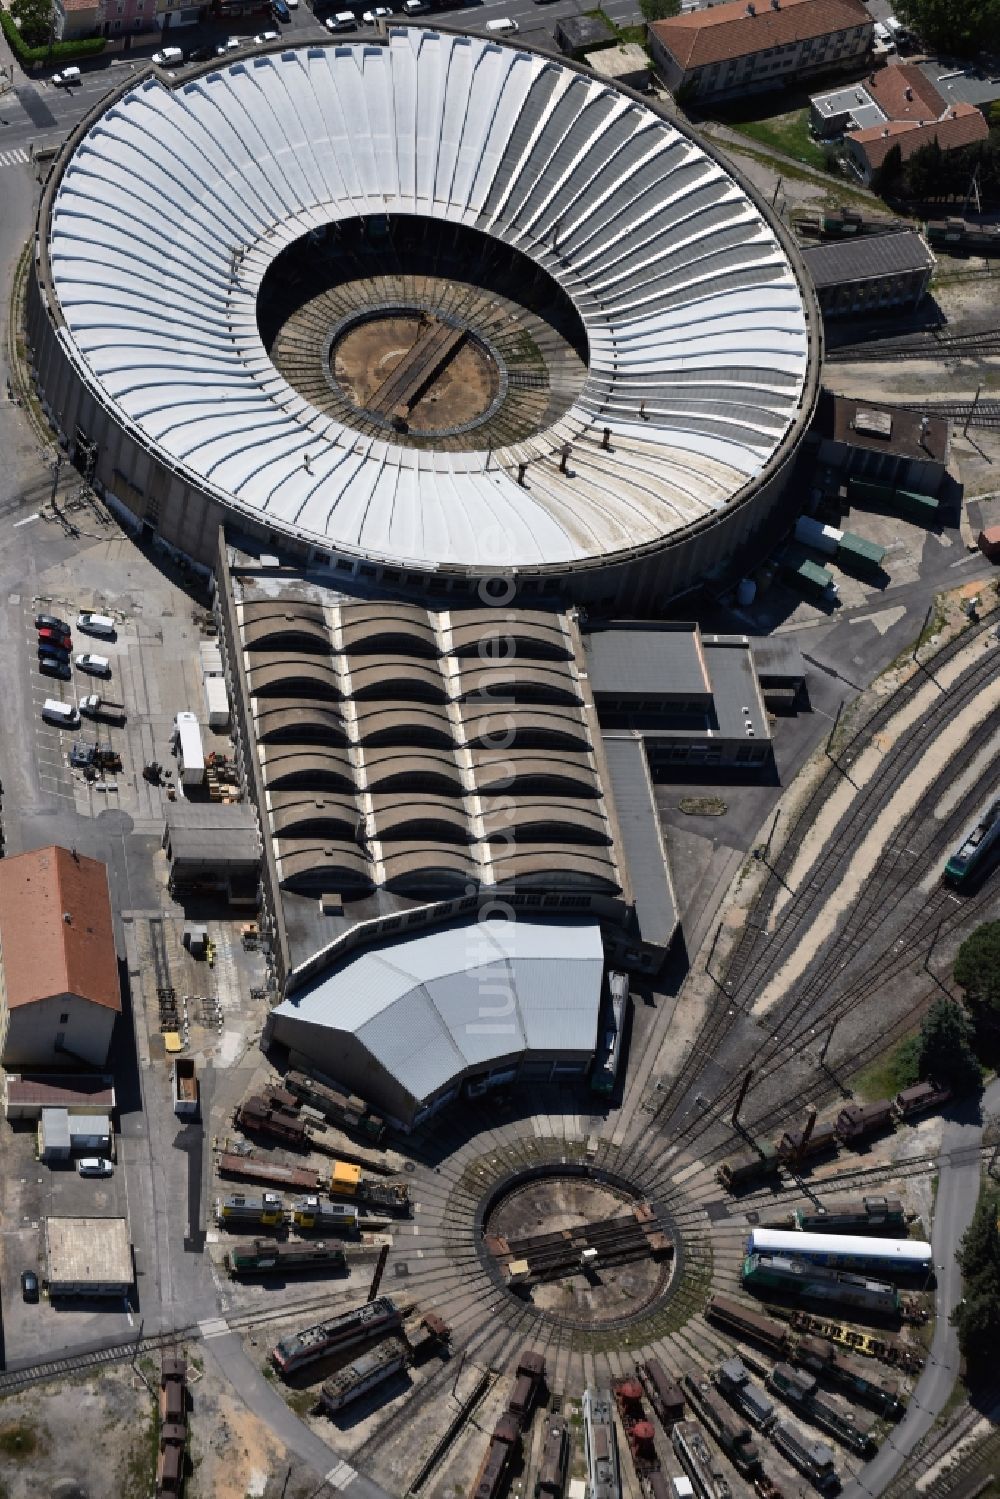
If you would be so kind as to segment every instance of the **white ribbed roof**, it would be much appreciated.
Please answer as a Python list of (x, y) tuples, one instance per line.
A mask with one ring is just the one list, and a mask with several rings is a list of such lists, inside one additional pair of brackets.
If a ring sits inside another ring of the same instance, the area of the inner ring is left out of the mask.
[(367, 949), (285, 1000), (272, 1011), (280, 1038), (284, 1018), (352, 1034), (380, 1066), (419, 1101), (431, 1095), (469, 1066), (487, 1067), (497, 1059), (527, 1053), (590, 1052), (596, 1045), (603, 971), (603, 950), (599, 926), (594, 922), (493, 919), (429, 932), (381, 949)]
[[(51, 216), (50, 265), (73, 357), (94, 375), (121, 419), (204, 488), (235, 508), (337, 550), (423, 566), (562, 565), (657, 541), (724, 506), (766, 463), (794, 421), (808, 363), (807, 323), (797, 279), (774, 232), (738, 185), (686, 135), (610, 86), (545, 58), (476, 38), (409, 28), (392, 33), (389, 43), (310, 46), (246, 58), (172, 88), (147, 78), (117, 101), (83, 138), (64, 170)], [(282, 249), (317, 225), (385, 212), (446, 218), (500, 237), (544, 266), (572, 298), (588, 332), (591, 374), (576, 404), (553, 427), (505, 452), (429, 452), (362, 435), (314, 409), (276, 372), (259, 337), (254, 304), (265, 270)], [(528, 489), (516, 484), (518, 461), (530, 462)], [(569, 474), (559, 473), (564, 442), (573, 442)], [(611, 452), (600, 446), (604, 426), (612, 428)]]

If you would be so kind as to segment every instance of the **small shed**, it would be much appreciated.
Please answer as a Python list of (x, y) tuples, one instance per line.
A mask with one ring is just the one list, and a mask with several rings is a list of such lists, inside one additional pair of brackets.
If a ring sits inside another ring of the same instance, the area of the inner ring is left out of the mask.
[(50, 1297), (74, 1296), (107, 1298), (127, 1296), (134, 1282), (132, 1250), (126, 1219), (117, 1217), (101, 1218), (81, 1217), (77, 1218), (47, 1218), (45, 1226), (46, 1279)]
[(108, 1115), (71, 1114), (65, 1108), (44, 1108), (41, 1113), (38, 1135), (40, 1157), (45, 1161), (64, 1160), (71, 1156), (91, 1153), (106, 1154), (110, 1152), (112, 1141), (112, 1125)]
[(39, 1119), (44, 1108), (71, 1110), (75, 1114), (112, 1114), (116, 1106), (114, 1083), (111, 1075), (93, 1074), (22, 1074), (4, 1073), (4, 1112), (7, 1119)]
[(615, 33), (605, 20), (596, 15), (585, 15), (563, 17), (556, 24), (554, 34), (557, 45), (564, 54), (573, 58), (582, 58), (590, 49), (612, 45), (616, 39)]

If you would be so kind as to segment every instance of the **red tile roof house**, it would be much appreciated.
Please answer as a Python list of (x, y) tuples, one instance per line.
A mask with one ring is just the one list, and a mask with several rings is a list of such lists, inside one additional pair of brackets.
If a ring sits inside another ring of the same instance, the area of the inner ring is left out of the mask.
[(722, 100), (775, 88), (790, 76), (797, 82), (811, 75), (858, 67), (866, 58), (873, 43), (873, 21), (861, 0), (735, 0), (649, 24), (650, 51), (658, 72), (671, 91), (697, 101)]
[(918, 150), (936, 140), (945, 152), (988, 138), (988, 127), (982, 113), (974, 105), (961, 103), (947, 108), (940, 119), (898, 120), (848, 133), (843, 138), (847, 156), (863, 182), (867, 185), (894, 145), (898, 143), (904, 163)]
[(115, 1021), (122, 1007), (107, 869), (103, 863), (58, 847), (51, 847), (0, 860), (0, 1059), (5, 1067), (72, 1066), (81, 1062), (102, 1068), (106, 1062)]

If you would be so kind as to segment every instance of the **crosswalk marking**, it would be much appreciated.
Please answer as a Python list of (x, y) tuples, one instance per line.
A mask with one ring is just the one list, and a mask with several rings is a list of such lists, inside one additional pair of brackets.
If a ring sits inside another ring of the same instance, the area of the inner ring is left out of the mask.
[(325, 1482), (341, 1490), (345, 1489), (357, 1478), (357, 1473), (346, 1461), (342, 1461), (326, 1475)]
[(228, 1323), (222, 1318), (203, 1320), (198, 1324), (199, 1330), (203, 1339), (209, 1339), (227, 1334), (230, 1330)]
[(18, 164), (23, 164), (29, 162), (29, 155), (25, 148), (18, 147), (4, 151), (0, 151), (0, 166), (8, 166)]

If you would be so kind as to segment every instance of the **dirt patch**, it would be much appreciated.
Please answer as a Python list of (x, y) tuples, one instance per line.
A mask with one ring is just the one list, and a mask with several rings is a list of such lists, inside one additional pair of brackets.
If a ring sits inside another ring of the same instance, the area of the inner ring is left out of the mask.
[(269, 1478), (281, 1462), (285, 1450), (262, 1423), (225, 1388), (214, 1387), (209, 1374), (192, 1389), (198, 1418), (192, 1422), (191, 1456), (193, 1473), (186, 1490), (189, 1499), (245, 1499), (266, 1494)]
[[(438, 366), (428, 366), (427, 377), (421, 380), (422, 365), (416, 364), (405, 390), (398, 391), (395, 404), (402, 402), (407, 411), (407, 421), (410, 431), (431, 433), (465, 425), (485, 415), (499, 391), (499, 373), (495, 363), (478, 340), (465, 335)], [(357, 408), (366, 410), (378, 401), (390, 377), (411, 357), (411, 352), (439, 326), (436, 319), (416, 313), (370, 318), (345, 331), (333, 350), (332, 369), (338, 384)]]

